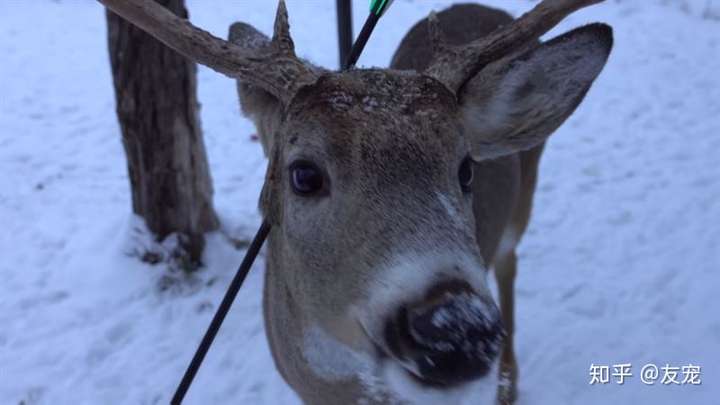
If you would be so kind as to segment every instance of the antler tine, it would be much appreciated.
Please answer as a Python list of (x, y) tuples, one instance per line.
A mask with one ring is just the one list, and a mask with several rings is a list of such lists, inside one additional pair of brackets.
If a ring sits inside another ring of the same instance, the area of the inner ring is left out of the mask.
[(294, 56), (294, 43), (290, 35), (289, 28), (289, 21), (286, 5), (284, 0), (280, 0), (276, 14), (274, 25), (274, 31), (272, 41), (277, 50), (285, 54)]
[(451, 47), (447, 46), (441, 53), (436, 53), (425, 73), (443, 83), (450, 89), (456, 92), (471, 78), (487, 64), (517, 50), (531, 41), (536, 40), (555, 26), (570, 14), (582, 8), (604, 1), (605, 0), (543, 0), (540, 4), (511, 23), (499, 28), (488, 36), (462, 46)]
[(293, 48), (287, 27), (287, 11), (282, 0), (279, 5), (275, 36), (282, 45), (274, 52), (258, 52), (244, 48), (216, 37), (174, 14), (153, 0), (97, 0), (106, 7), (189, 59), (209, 67), (227, 76), (238, 79), (259, 87), (277, 97), (286, 107), (300, 88), (316, 81), (317, 76), (312, 69), (294, 56)]
[(438, 55), (445, 51), (448, 46), (446, 39), (438, 18), (437, 14), (434, 10), (429, 13), (428, 19), (428, 33), (431, 44), (433, 55)]

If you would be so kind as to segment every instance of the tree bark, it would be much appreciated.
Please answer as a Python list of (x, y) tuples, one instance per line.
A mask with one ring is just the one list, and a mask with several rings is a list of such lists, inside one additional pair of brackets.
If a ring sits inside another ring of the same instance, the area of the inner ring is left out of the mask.
[[(192, 267), (199, 265), (204, 245), (204, 233), (216, 229), (219, 223), (212, 204), (212, 186), (198, 114), (199, 106), (196, 94), (196, 65), (183, 57), (112, 12), (107, 11), (108, 42), (116, 99), (116, 109), (122, 134), (122, 142), (126, 153), (132, 196), (132, 207), (134, 212), (144, 218), (149, 229), (159, 241), (174, 233), (179, 235), (181, 253)], [(154, 0), (186, 19), (188, 14), (182, 0)]]

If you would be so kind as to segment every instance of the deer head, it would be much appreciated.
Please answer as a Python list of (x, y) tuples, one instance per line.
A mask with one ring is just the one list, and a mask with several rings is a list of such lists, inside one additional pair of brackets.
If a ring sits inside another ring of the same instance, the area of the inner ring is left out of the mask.
[(103, 4), (184, 55), (238, 80), (242, 108), (256, 123), (269, 164), (260, 202), (261, 212), (271, 224), (264, 301), (266, 328), (274, 359), (282, 375), (305, 400), (312, 403), (386, 402), (399, 397), (408, 384), (444, 393), (486, 376), (495, 364), (504, 330), (486, 282), (486, 265), (478, 246), (472, 201), (487, 195), (473, 195), (472, 163), (522, 151), (543, 142), (575, 109), (604, 65), (613, 41), (608, 25), (589, 24), (540, 45), (536, 40), (571, 12), (602, 0), (545, 0), (528, 13), (484, 38), (458, 47), (446, 43), (436, 18), (429, 17), (434, 58), (424, 72), (377, 69), (359, 69), (342, 72), (325, 71), (295, 57), (284, 2), (280, 1), (272, 40), (248, 25), (236, 22), (230, 29), (230, 42), (212, 36), (147, 0), (100, 0)]

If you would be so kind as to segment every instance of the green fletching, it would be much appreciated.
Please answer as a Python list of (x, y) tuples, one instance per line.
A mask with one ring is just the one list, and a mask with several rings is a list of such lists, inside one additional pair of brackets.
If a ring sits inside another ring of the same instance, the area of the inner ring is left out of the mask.
[(382, 15), (387, 9), (392, 2), (392, 0), (371, 0), (370, 3), (370, 12), (377, 15)]

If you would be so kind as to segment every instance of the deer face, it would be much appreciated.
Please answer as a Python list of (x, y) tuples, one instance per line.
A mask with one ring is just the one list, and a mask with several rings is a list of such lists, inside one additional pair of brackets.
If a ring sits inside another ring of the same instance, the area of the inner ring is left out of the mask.
[[(493, 198), (489, 195), (473, 195), (471, 182), (473, 162), (514, 153), (534, 146), (545, 140), (573, 111), (603, 67), (612, 43), (608, 26), (590, 24), (541, 45), (530, 47), (489, 64), (466, 82), (457, 96), (437, 79), (416, 72), (383, 70), (360, 70), (342, 73), (324, 73), (315, 83), (302, 89), (270, 132), (263, 135), (271, 159), (270, 174), (263, 193), (262, 206), (265, 216), (276, 224), (272, 234), (266, 302), (270, 340), (283, 341), (270, 323), (288, 316), (272, 315), (273, 300), (284, 300), (298, 321), (282, 325), (304, 342), (297, 352), (320, 378), (331, 381), (338, 376), (321, 370), (341, 347), (345, 357), (360, 358), (343, 377), (361, 378), (362, 374), (381, 375), (394, 393), (409, 385), (438, 390), (448, 390), (485, 377), (494, 365), (504, 332), (485, 280), (486, 269), (473, 231), (477, 228), (471, 207), (473, 199)], [(240, 94), (243, 104), (259, 95), (248, 89)], [(255, 113), (256, 122), (263, 122), (262, 113)], [(265, 115), (279, 111), (265, 108)]]
[(316, 330), (361, 353), (375, 366), (393, 362), (423, 385), (453, 386), (486, 374), (495, 360), (503, 334), (498, 312), (485, 284), (485, 268), (475, 239), (472, 209), (472, 162), (470, 145), (460, 124), (460, 113), (453, 95), (435, 79), (415, 74), (373, 70), (328, 74), (297, 96), (273, 139), (270, 183), (265, 184), (264, 214), (278, 224), (271, 235), (272, 272), (303, 321), (297, 334), (311, 339)]

